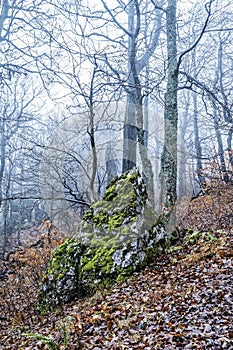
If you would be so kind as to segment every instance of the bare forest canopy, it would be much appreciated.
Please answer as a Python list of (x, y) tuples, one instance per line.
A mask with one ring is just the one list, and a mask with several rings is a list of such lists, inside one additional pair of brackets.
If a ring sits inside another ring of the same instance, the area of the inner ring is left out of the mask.
[(143, 175), (150, 202), (157, 212), (173, 206), (178, 200), (189, 199), (217, 185), (232, 184), (233, 159), (232, 140), (233, 127), (232, 106), (233, 102), (232, 85), (233, 58), (232, 53), (233, 31), (233, 19), (232, 2), (228, 0), (193, 1), (177, 0), (112, 0), (72, 0), (68, 2), (61, 0), (8, 0), (0, 2), (0, 241), (2, 251), (13, 241), (17, 245), (28, 230), (41, 224), (42, 220), (50, 220), (57, 228), (72, 232), (91, 204), (101, 198), (110, 179), (136, 166)]

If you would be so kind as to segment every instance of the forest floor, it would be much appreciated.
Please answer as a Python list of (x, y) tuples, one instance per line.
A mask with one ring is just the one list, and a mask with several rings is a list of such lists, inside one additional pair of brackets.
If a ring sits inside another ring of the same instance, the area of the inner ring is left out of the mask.
[(34, 307), (39, 283), (51, 250), (64, 238), (52, 229), (52, 236), (46, 237), (46, 227), (40, 230), (41, 237), (36, 243), (9, 253), (1, 263), (0, 306), (0, 350), (28, 350), (47, 349), (58, 350), (91, 349), (95, 350), (106, 349), (133, 349), (144, 350), (164, 349), (168, 350), (177, 349), (233, 349), (233, 214), (232, 210), (233, 186), (219, 188), (186, 204), (182, 209), (179, 226), (182, 238), (144, 270), (133, 275), (129, 280), (106, 291), (99, 291), (92, 297), (65, 305), (61, 310), (41, 317)]

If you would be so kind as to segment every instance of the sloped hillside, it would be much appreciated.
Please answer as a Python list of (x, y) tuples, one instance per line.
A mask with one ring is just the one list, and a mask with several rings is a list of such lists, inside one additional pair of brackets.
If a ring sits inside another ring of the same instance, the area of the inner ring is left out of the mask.
[(192, 228), (193, 230), (206, 231), (217, 230), (222, 229), (228, 230), (233, 228), (233, 184), (226, 185), (222, 184), (218, 184), (212, 188), (204, 195), (202, 195), (190, 202), (186, 206), (182, 216), (179, 223), (180, 228)]
[(233, 287), (232, 283), (233, 269), (233, 241), (232, 208), (233, 188), (229, 186), (213, 191), (190, 202), (183, 213), (179, 225), (181, 239), (164, 254), (154, 261), (143, 271), (134, 274), (131, 279), (106, 291), (99, 291), (91, 298), (68, 304), (62, 310), (41, 317), (33, 308), (38, 286), (38, 281), (43, 272), (45, 262), (48, 256), (51, 244), (45, 236), (43, 245), (27, 248), (11, 255), (4, 263), (5, 274), (1, 278), (1, 314), (0, 349), (19, 349), (23, 350), (50, 349), (152, 349), (233, 349)]

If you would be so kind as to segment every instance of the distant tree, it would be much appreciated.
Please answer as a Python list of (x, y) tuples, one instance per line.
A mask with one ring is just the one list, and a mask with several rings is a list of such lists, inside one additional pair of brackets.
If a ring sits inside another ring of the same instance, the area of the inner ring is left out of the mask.
[[(230, 90), (231, 82), (230, 71), (231, 61), (229, 53), (229, 44), (231, 40), (232, 31), (227, 28), (224, 20), (221, 24), (222, 28), (215, 28), (207, 30), (208, 41), (203, 41), (202, 46), (202, 50), (192, 50), (192, 65), (188, 65), (191, 73), (180, 71), (181, 75), (187, 78), (184, 88), (192, 89), (194, 118), (194, 141), (196, 157), (195, 161), (197, 167), (196, 172), (199, 180), (200, 188), (205, 182), (205, 175), (202, 170), (205, 166), (206, 161), (212, 163), (214, 167), (218, 166), (219, 176), (227, 183), (231, 177), (232, 121), (232, 115), (231, 108), (232, 100)], [(212, 149), (209, 147), (212, 143)], [(223, 13), (223, 19), (225, 14)]]
[(26, 74), (30, 72), (35, 72), (42, 69), (42, 64), (48, 60), (48, 56), (45, 52), (49, 46), (51, 34), (52, 29), (53, 9), (46, 0), (29, 0), (26, 2), (23, 0), (5, 0), (0, 2), (0, 52), (2, 57), (0, 66), (1, 72), (1, 83), (6, 83), (16, 74)]
[[(4, 237), (4, 241), (6, 246), (9, 236), (16, 227), (16, 220), (19, 225), (19, 220), (12, 217), (12, 208), (14, 201), (22, 199), (29, 199), (35, 197), (35, 193), (32, 193), (32, 186), (26, 186), (26, 183), (30, 181), (30, 175), (32, 171), (25, 172), (25, 177), (21, 177), (23, 168), (25, 163), (30, 163), (30, 166), (33, 167), (33, 163), (30, 158), (23, 158), (24, 153), (23, 148), (29, 146), (24, 141), (29, 130), (32, 131), (35, 125), (37, 119), (33, 114), (33, 105), (37, 96), (40, 92), (30, 86), (32, 81), (28, 82), (28, 77), (17, 75), (6, 85), (1, 86), (0, 96), (1, 98), (0, 113), (0, 199), (0, 204), (1, 218), (0, 223), (1, 233)], [(19, 216), (20, 208), (16, 212)]]
[[(121, 2), (109, 6), (106, 1), (100, 0), (95, 7), (89, 2), (78, 4), (78, 15), (76, 11), (76, 3), (62, 7), (56, 6), (59, 16), (64, 16), (64, 21), (69, 28), (69, 37), (64, 33), (57, 42), (62, 59), (56, 60), (56, 44), (52, 49), (53, 61), (51, 69), (47, 71), (48, 76), (44, 80), (45, 86), (47, 79), (55, 88), (60, 85), (64, 89), (66, 96), (71, 96), (65, 101), (68, 106), (67, 118), (83, 111), (87, 117), (87, 134), (89, 138), (92, 151), (92, 171), (88, 170), (90, 190), (92, 201), (98, 180), (98, 159), (96, 137), (100, 140), (98, 131), (103, 125), (111, 103), (119, 103), (126, 97), (125, 110), (125, 119), (123, 125), (123, 163), (122, 170), (126, 171), (141, 162), (136, 159), (137, 149), (142, 163), (143, 173), (148, 186), (148, 191), (152, 200), (154, 196), (153, 191), (154, 182), (153, 177), (152, 165), (147, 154), (147, 148), (148, 122), (145, 117), (148, 110), (149, 80), (149, 62), (159, 42), (159, 37), (161, 30), (161, 23), (163, 12), (161, 7), (165, 1), (144, 1), (140, 3), (136, 1), (131, 1), (125, 5)], [(112, 111), (109, 116), (107, 124), (109, 134), (116, 124), (116, 117)], [(101, 108), (102, 103), (102, 122), (95, 112)], [(51, 97), (56, 101), (56, 96), (51, 91)], [(144, 108), (144, 101), (147, 97), (147, 107)], [(118, 119), (118, 131), (122, 124)], [(84, 78), (82, 68), (87, 71)], [(80, 125), (85, 125), (84, 117)], [(108, 158), (108, 174), (110, 164)]]

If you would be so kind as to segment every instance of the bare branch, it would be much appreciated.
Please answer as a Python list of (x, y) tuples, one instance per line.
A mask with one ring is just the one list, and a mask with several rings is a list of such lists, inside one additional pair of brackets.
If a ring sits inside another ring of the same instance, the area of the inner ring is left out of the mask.
[(151, 0), (152, 4), (154, 5), (155, 9), (161, 10), (162, 12), (166, 13), (166, 8), (165, 10), (162, 6), (164, 5), (164, 1), (162, 1), (162, 5), (158, 4), (160, 5), (156, 4), (155, 0)]
[(192, 46), (184, 51), (179, 57), (177, 65), (177, 69), (178, 71), (181, 64), (182, 60), (184, 56), (195, 48), (198, 44), (206, 31), (207, 25), (208, 25), (211, 14), (211, 7), (212, 3), (216, 0), (210, 0), (210, 2), (206, 4), (205, 3), (205, 8), (207, 13), (207, 17), (205, 21), (204, 25), (198, 38)]
[[(217, 102), (223, 109), (223, 110), (227, 112), (231, 119), (233, 118), (231, 109), (230, 108), (226, 106), (226, 104), (219, 100), (219, 99), (216, 95), (205, 83), (201, 82), (187, 73), (183, 71), (179, 71), (179, 73), (186, 77), (190, 83), (201, 89), (207, 93), (211, 99)], [(191, 89), (192, 87), (192, 85), (187, 88)]]
[(130, 37), (133, 35), (123, 26), (122, 26), (113, 14), (111, 10), (109, 9), (104, 0), (101, 0), (102, 3), (105, 9), (111, 17), (114, 23), (126, 34)]

